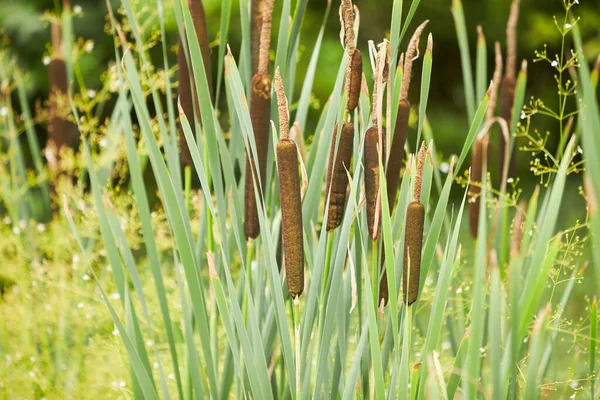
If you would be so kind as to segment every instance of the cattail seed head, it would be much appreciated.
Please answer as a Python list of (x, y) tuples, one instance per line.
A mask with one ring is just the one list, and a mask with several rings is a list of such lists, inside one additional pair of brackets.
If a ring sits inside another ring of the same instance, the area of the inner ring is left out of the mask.
[(303, 292), (304, 282), (304, 263), (302, 209), (300, 190), (300, 181), (298, 173), (298, 156), (295, 142), (290, 139), (281, 139), (277, 145), (278, 175), (279, 179), (282, 220), (282, 232), (284, 257), (290, 295), (294, 298), (298, 296)]
[(420, 276), (421, 256), (424, 222), (424, 206), (419, 202), (413, 201), (408, 206), (406, 217), (404, 252), (403, 287), (403, 298), (405, 304), (410, 305), (414, 303), (418, 297)]
[(480, 202), (480, 198), (482, 175), (484, 145), (484, 141), (483, 137), (477, 137), (473, 150), (472, 159), (472, 163), (470, 171), (470, 182), (468, 190), (468, 194), (469, 198), (468, 203), (469, 223), (470, 233), (473, 238), (477, 238), (478, 232)]
[(263, 4), (264, 0), (251, 0), (251, 46), (252, 68), (252, 75), (256, 74), (258, 71), (259, 50), (260, 44), (260, 38), (262, 23), (262, 14)]
[(380, 146), (378, 130), (376, 127), (372, 127), (366, 131), (365, 142), (364, 157), (365, 179), (365, 187), (367, 210), (367, 219), (369, 234), (373, 240), (378, 240), (380, 229), (379, 223), (376, 224), (376, 221), (380, 221), (380, 217), (376, 214), (378, 209), (381, 213), (380, 205), (378, 205), (379, 189), (379, 181), (380, 177), (379, 170), (379, 152)]
[(345, 208), (348, 182), (348, 176), (347, 172), (350, 168), (352, 158), (354, 138), (354, 124), (350, 122), (345, 122), (342, 127), (337, 154), (335, 154), (335, 148), (337, 137), (337, 124), (334, 130), (334, 134), (332, 140), (327, 177), (326, 194), (326, 202), (329, 198), (329, 207), (327, 219), (327, 230), (329, 231), (336, 228), (341, 224)]
[(404, 66), (402, 80), (402, 85), (401, 90), (400, 99), (403, 100), (407, 99), (411, 80), (413, 62), (418, 48), (420, 36), (425, 28), (429, 21), (426, 20), (416, 29), (409, 43), (404, 61)]
[[(510, 128), (512, 126), (513, 114), (513, 108), (515, 92), (516, 82), (515, 78), (505, 75), (501, 87), (499, 103), (499, 117), (505, 120)], [(503, 135), (500, 135), (498, 144), (499, 152), (498, 162), (500, 166), (504, 165), (506, 159), (509, 155), (505, 153), (506, 140)], [(513, 156), (510, 161), (509, 177), (514, 175), (514, 166), (515, 160)]]
[(386, 178), (388, 202), (391, 211), (395, 205), (395, 201), (400, 181), (400, 174), (404, 161), (404, 150), (408, 132), (408, 126), (410, 114), (410, 102), (407, 100), (401, 100), (399, 104), (394, 134), (390, 150), (390, 154), (386, 170)]
[(288, 279), (288, 289), (291, 296), (296, 299), (302, 292), (304, 285), (304, 263), (302, 211), (300, 181), (298, 170), (298, 154), (295, 142), (289, 138), (289, 119), (287, 107), (287, 102), (279, 69), (277, 68), (275, 76), (275, 91), (277, 95), (278, 103), (281, 138), (276, 147), (280, 190), (280, 196), (282, 219), (282, 232), (285, 266)]
[(246, 161), (245, 202), (245, 212), (244, 229), (247, 238), (255, 238), (259, 235), (260, 229), (259, 225), (257, 201), (254, 188), (259, 176), (263, 195), (265, 191), (267, 162), (270, 139), (269, 133), (270, 127), (271, 93), (271, 77), (267, 74), (256, 74), (252, 80), (250, 112), (258, 161), (259, 175), (256, 174), (253, 156), (250, 152), (247, 156)]
[(347, 111), (351, 112), (355, 110), (359, 103), (361, 86), (362, 76), (362, 56), (360, 50), (356, 49), (353, 53), (350, 63), (349, 68), (349, 75), (347, 83), (348, 94)]

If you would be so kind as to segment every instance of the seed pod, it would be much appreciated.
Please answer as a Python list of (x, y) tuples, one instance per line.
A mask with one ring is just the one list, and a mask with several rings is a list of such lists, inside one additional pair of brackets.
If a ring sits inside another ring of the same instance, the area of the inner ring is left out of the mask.
[(326, 202), (329, 197), (329, 207), (327, 219), (327, 231), (333, 230), (341, 224), (345, 208), (346, 200), (346, 190), (348, 183), (348, 177), (347, 172), (350, 168), (353, 150), (354, 136), (354, 125), (350, 122), (345, 122), (342, 127), (337, 154), (335, 154), (335, 148), (337, 136), (337, 124), (334, 130), (334, 134), (332, 140), (327, 177), (326, 192)]
[(403, 288), (403, 296), (405, 304), (410, 305), (416, 301), (419, 290), (420, 271), (424, 221), (424, 207), (420, 202), (412, 201), (408, 207), (406, 217), (406, 225), (404, 251)]
[(380, 217), (376, 218), (376, 211), (379, 207), (379, 213), (381, 213), (380, 207), (377, 206), (379, 190), (379, 181), (380, 177), (379, 170), (379, 157), (378, 153), (379, 141), (379, 136), (377, 128), (373, 127), (366, 131), (364, 155), (365, 181), (365, 188), (367, 208), (367, 219), (369, 234), (373, 240), (377, 240), (380, 232), (380, 222), (375, 228), (375, 220), (381, 221)]
[(353, 112), (359, 104), (361, 84), (362, 78), (362, 56), (360, 50), (355, 49), (351, 58), (349, 82), (348, 87), (348, 93), (347, 112)]
[[(269, 145), (270, 114), (271, 108), (271, 87), (272, 83), (270, 75), (266, 74), (256, 74), (252, 80), (251, 98), (250, 111), (259, 166), (260, 181), (262, 186), (262, 193), (264, 193), (266, 177), (267, 160)], [(251, 156), (246, 156), (245, 207), (244, 231), (247, 238), (256, 238), (259, 234), (260, 230), (258, 217), (257, 200), (255, 196), (254, 184), (255, 180), (258, 182), (258, 175), (256, 175), (255, 164)]]
[(468, 200), (469, 222), (469, 226), (471, 235), (473, 238), (477, 238), (478, 232), (479, 214), (480, 206), (480, 197), (482, 177), (482, 169), (484, 146), (484, 142), (483, 138), (477, 138), (473, 149), (472, 160), (472, 164), (470, 174), (470, 182), (468, 190), (469, 202)]
[(392, 140), (390, 151), (390, 155), (387, 166), (386, 172), (386, 176), (388, 203), (390, 208), (390, 214), (393, 209), (400, 181), (400, 172), (403, 164), (405, 143), (407, 138), (408, 126), (410, 111), (410, 102), (407, 100), (401, 100), (399, 104), (394, 136)]
[(294, 298), (298, 296), (303, 292), (304, 282), (304, 262), (302, 209), (300, 191), (300, 181), (298, 173), (298, 159), (296, 145), (292, 139), (281, 139), (277, 145), (278, 172), (280, 188), (280, 195), (282, 219), (282, 231), (285, 266), (287, 275), (289, 293)]

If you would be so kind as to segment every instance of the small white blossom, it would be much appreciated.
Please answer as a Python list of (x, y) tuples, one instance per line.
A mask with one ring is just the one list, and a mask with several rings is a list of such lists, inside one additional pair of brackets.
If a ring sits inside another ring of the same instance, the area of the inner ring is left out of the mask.
[(100, 147), (105, 148), (107, 146), (108, 142), (106, 138), (102, 138), (101, 140), (100, 138), (99, 145)]
[(120, 297), (119, 293), (112, 293), (110, 297), (114, 300), (118, 300)]
[(514, 182), (514, 178), (508, 178), (507, 181), (507, 183), (512, 184)]
[(84, 274), (82, 278), (84, 281), (89, 281), (90, 279), (89, 275), (88, 274)]
[(81, 308), (80, 309), (84, 307), (84, 303), (83, 302), (79, 302), (81, 303), (78, 303), (77, 308)]
[(44, 224), (40, 223), (38, 223), (37, 226), (37, 230), (40, 232), (44, 232), (46, 230), (46, 226)]
[(20, 234), (21, 232), (18, 226), (15, 226), (12, 228), (12, 232), (16, 235)]
[(91, 89), (90, 88), (87, 92), (88, 96), (90, 99), (94, 99), (96, 96), (96, 91)]
[(87, 41), (84, 47), (85, 51), (89, 53), (94, 49), (94, 42), (90, 40), (91, 41)]
[(553, 67), (557, 67), (558, 66), (558, 62), (555, 60), (554, 59), (551, 63), (552, 68)]
[(450, 167), (448, 163), (446, 162), (442, 162), (440, 165), (440, 171), (443, 173), (448, 173)]
[(118, 329), (114, 329), (112, 332), (113, 335), (115, 336), (119, 335), (119, 333)]
[(568, 29), (572, 28), (572, 25), (570, 23), (566, 23), (565, 26), (566, 29)]
[(77, 15), (82, 13), (82, 7), (79, 5), (75, 5), (73, 9), (74, 13), (75, 14)]
[(0, 116), (7, 116), (8, 114), (8, 108), (5, 106), (4, 106), (0, 108)]
[(7, 217), (4, 217), (3, 221), (5, 225), (8, 225), (12, 223), (10, 222), (12, 222), (10, 217), (9, 216), (5, 216)]
[(46, 66), (50, 64), (51, 60), (52, 59), (48, 56), (45, 56), (43, 59), (43, 64)]

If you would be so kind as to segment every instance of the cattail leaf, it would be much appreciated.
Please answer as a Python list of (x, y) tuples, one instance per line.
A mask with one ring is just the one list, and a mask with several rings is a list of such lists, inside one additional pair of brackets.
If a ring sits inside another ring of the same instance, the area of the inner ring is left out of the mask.
[(490, 273), (490, 303), (488, 315), (489, 343), (491, 376), (492, 390), (494, 398), (501, 398), (504, 387), (502, 379), (501, 358), (502, 360), (502, 345), (501, 340), (504, 336), (502, 328), (502, 293), (500, 271), (496, 260), (491, 264)]
[(455, 171), (459, 171), (467, 155), (470, 151), (484, 119), (489, 102), (489, 93), (487, 93), (480, 102), (467, 134), (464, 141), (463, 147), (459, 156), (458, 160), (455, 165)]
[(452, 4), (451, 8), (455, 24), (461, 59), (461, 63), (466, 104), (468, 121), (473, 121), (475, 114), (475, 96), (469, 46), (466, 24), (463, 9), (462, 0), (452, 0)]
[(551, 305), (549, 303), (548, 306), (538, 314), (536, 321), (531, 333), (529, 352), (529, 359), (527, 371), (525, 375), (525, 386), (523, 396), (528, 399), (535, 399), (539, 398), (539, 386), (542, 378), (538, 373), (538, 368), (543, 352), (543, 346), (546, 335), (546, 318), (551, 309)]
[(476, 54), (476, 99), (482, 99), (486, 92), (488, 84), (489, 84), (487, 70), (487, 50), (486, 39), (481, 26), (477, 26), (478, 36)]
[(224, 66), (224, 59), (228, 42), (227, 37), (228, 39), (229, 28), (231, 16), (231, 6), (232, 0), (221, 0), (221, 11), (219, 27), (219, 34), (218, 63), (216, 89), (215, 104), (219, 105), (221, 84), (223, 76)]
[(421, 79), (419, 113), (419, 117), (417, 135), (417, 147), (421, 142), (421, 136), (426, 113), (429, 94), (432, 66), (432, 59), (433, 39), (431, 33), (428, 38), (428, 46), (424, 56)]

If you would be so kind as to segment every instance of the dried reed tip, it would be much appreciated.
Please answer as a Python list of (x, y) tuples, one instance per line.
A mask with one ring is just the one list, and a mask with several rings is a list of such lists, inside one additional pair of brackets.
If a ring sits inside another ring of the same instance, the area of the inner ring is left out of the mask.
[(379, 188), (379, 181), (380, 177), (379, 170), (379, 136), (377, 127), (372, 127), (366, 131), (365, 140), (364, 158), (365, 178), (365, 192), (367, 208), (367, 219), (369, 234), (373, 240), (377, 240), (379, 233), (379, 226), (376, 226), (375, 220), (379, 220), (377, 214), (377, 210), (381, 211), (378, 206)]
[(469, 198), (468, 201), (469, 227), (471, 236), (476, 239), (478, 235), (478, 230), (480, 206), (480, 196), (482, 180), (483, 156), (485, 145), (484, 136), (482, 136), (477, 138), (473, 149), (472, 158), (472, 164), (470, 170), (468, 193)]
[(342, 0), (342, 15), (344, 27), (344, 33), (346, 50), (348, 54), (349, 58), (351, 58), (354, 52), (355, 48), (354, 21), (354, 12), (351, 0)]
[(506, 33), (507, 39), (507, 48), (506, 71), (506, 75), (514, 78), (516, 73), (516, 64), (517, 60), (516, 56), (517, 52), (517, 26), (519, 15), (519, 10), (520, 0), (513, 0), (510, 9), (510, 13), (507, 25)]
[(351, 57), (347, 70), (346, 83), (346, 87), (348, 94), (347, 111), (352, 112), (359, 104), (361, 86), (362, 76), (362, 57), (361, 52), (356, 48)]
[(382, 92), (383, 86), (387, 78), (385, 75), (387, 65), (387, 61), (386, 57), (387, 53), (387, 43), (385, 40), (381, 45), (377, 55), (375, 71), (373, 95), (372, 110), (372, 118), (373, 124), (376, 128), (380, 128), (380, 123), (383, 111), (382, 109), (383, 105), (383, 96)]
[(424, 142), (423, 141), (417, 156), (417, 169), (416, 173), (413, 200), (416, 202), (420, 202), (422, 185), (422, 177), (424, 168), (425, 158), (427, 150)]
[[(527, 73), (528, 63), (528, 62), (525, 58), (522, 62), (520, 72), (525, 74)], [(600, 57), (599, 55), (599, 59), (600, 61)]]
[(280, 136), (281, 139), (285, 139), (289, 138), (289, 119), (287, 99), (285, 94), (282, 80), (279, 67), (277, 67), (275, 77), (275, 91), (277, 96), (278, 110), (279, 114)]
[(428, 38), (427, 46), (426, 50), (426, 54), (427, 53), (431, 55), (433, 50), (433, 38), (432, 33), (429, 33)]
[(401, 53), (399, 59), (398, 68), (403, 71), (404, 65), (404, 53)]
[(57, 21), (53, 21), (51, 25), (51, 30), (52, 44), (54, 55), (53, 53), (53, 58), (63, 58), (64, 54), (63, 53), (62, 44), (61, 29), (60, 25)]
[(403, 285), (403, 299), (405, 304), (410, 305), (416, 301), (419, 293), (419, 285), (421, 261), (422, 244), (424, 221), (424, 206), (418, 202), (411, 202), (408, 206), (406, 217), (404, 252)]
[(351, 122), (345, 122), (342, 127), (337, 152), (336, 154), (335, 149), (338, 129), (336, 124), (332, 140), (327, 177), (326, 194), (326, 200), (329, 205), (327, 220), (327, 231), (333, 230), (341, 224), (345, 210), (348, 181), (348, 173), (352, 159), (354, 139), (354, 124)]
[(270, 41), (271, 37), (272, 15), (274, 4), (274, 0), (264, 0), (263, 8), (261, 13), (262, 17), (262, 23), (261, 30), (259, 51), (258, 72), (264, 74), (268, 74), (269, 54)]
[(521, 249), (523, 233), (523, 224), (525, 220), (526, 212), (526, 205), (524, 202), (520, 202), (517, 209), (515, 216), (513, 220), (513, 228), (512, 237), (511, 241), (510, 248), (511, 257), (515, 257), (521, 253)]
[(70, 0), (63, 0), (63, 11), (69, 10), (70, 8)]
[(370, 96), (369, 91), (368, 85), (367, 83), (365, 74), (363, 72), (361, 80), (361, 93), (368, 97)]
[(412, 67), (415, 55), (418, 51), (419, 39), (422, 32), (427, 24), (428, 24), (429, 20), (426, 20), (416, 29), (408, 45), (408, 46), (405, 58), (400, 98), (402, 100), (407, 99), (409, 90), (412, 72)]
[(495, 111), (497, 103), (498, 96), (498, 92), (502, 78), (502, 73), (503, 65), (501, 46), (499, 42), (495, 42), (495, 68), (492, 83), (493, 88), (490, 94), (490, 98), (489, 102), (486, 116), (487, 120), (491, 120), (494, 116)]
[(477, 27), (478, 41), (481, 42), (485, 42), (485, 36), (482, 29), (481, 25), (478, 25)]
[(278, 165), (278, 173), (280, 188), (280, 196), (282, 220), (282, 231), (284, 258), (288, 282), (288, 289), (291, 296), (295, 298), (303, 292), (304, 284), (304, 259), (303, 234), (302, 209), (300, 187), (300, 180), (298, 172), (298, 154), (295, 142), (288, 138), (282, 138), (276, 146)]

